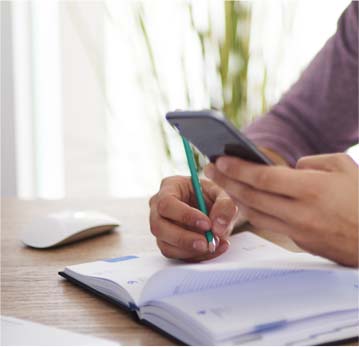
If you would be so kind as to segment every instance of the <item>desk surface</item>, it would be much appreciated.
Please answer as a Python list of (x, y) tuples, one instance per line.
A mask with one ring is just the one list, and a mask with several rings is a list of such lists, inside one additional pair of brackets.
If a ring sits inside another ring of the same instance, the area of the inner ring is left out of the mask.
[[(155, 241), (149, 231), (148, 218), (148, 204), (146, 199), (107, 200), (99, 199), (84, 200), (36, 201), (23, 201), (15, 199), (2, 199), (1, 214), (1, 314), (29, 320), (73, 331), (110, 339), (125, 345), (173, 345), (173, 342), (148, 328), (133, 321), (127, 313), (73, 285), (58, 276), (57, 272), (61, 270), (67, 265), (147, 251), (156, 249)], [(119, 219), (122, 225), (117, 232), (85, 240), (49, 250), (36, 250), (24, 246), (19, 239), (20, 232), (33, 217), (67, 208), (80, 209), (95, 209), (109, 214)], [(265, 232), (258, 232), (258, 234), (294, 251), (295, 246), (287, 239)]]

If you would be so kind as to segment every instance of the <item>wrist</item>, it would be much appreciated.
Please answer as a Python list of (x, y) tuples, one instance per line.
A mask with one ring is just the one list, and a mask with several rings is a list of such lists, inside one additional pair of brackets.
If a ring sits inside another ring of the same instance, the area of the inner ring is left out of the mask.
[(280, 154), (273, 150), (268, 148), (262, 147), (259, 146), (260, 151), (264, 154), (276, 164), (276, 165), (289, 166), (288, 162), (283, 158)]

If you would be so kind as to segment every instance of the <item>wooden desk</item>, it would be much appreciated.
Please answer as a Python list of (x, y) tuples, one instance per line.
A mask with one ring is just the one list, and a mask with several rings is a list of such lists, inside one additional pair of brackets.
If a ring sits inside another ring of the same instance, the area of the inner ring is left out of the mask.
[[(1, 314), (29, 320), (73, 331), (110, 339), (125, 345), (173, 345), (173, 342), (148, 328), (133, 321), (127, 313), (73, 285), (58, 276), (57, 272), (67, 265), (147, 251), (156, 249), (155, 241), (149, 231), (147, 199), (103, 200), (96, 199), (61, 201), (24, 201), (13, 199), (3, 199), (1, 209), (2, 216), (1, 225)], [(19, 239), (20, 232), (33, 217), (55, 211), (68, 208), (79, 209), (95, 209), (109, 214), (119, 219), (123, 226), (116, 232), (49, 250), (36, 250), (24, 246)], [(289, 241), (262, 231), (260, 234), (282, 245), (294, 248)]]

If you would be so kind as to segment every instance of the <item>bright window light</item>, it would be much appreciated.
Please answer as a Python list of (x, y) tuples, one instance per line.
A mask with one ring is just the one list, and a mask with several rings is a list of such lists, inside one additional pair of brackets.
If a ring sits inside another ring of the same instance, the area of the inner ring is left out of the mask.
[(34, 96), (33, 94), (34, 107), (34, 134), (36, 153), (36, 179), (38, 194), (39, 197), (52, 199), (64, 197), (65, 192), (64, 187), (64, 165), (63, 142), (62, 104), (61, 91), (62, 86), (61, 79), (61, 67), (60, 58), (62, 53), (60, 50), (60, 40), (59, 3), (56, 1), (39, 1), (32, 1), (33, 48)]
[[(149, 196), (157, 191), (162, 177), (174, 174), (188, 174), (185, 157), (180, 139), (164, 120), (165, 112), (176, 109), (202, 109), (214, 104), (221, 108), (221, 84), (216, 66), (219, 54), (218, 48), (206, 47), (210, 59), (203, 59), (198, 29), (205, 31), (211, 22), (211, 35), (221, 39), (224, 25), (224, 2), (215, 0), (153, 0), (149, 1), (107, 0), (95, 2), (101, 6), (91, 6), (94, 2), (74, 1), (65, 6), (58, 1), (35, 0), (28, 2), (14, 2), (14, 29), (16, 120), (18, 182), (21, 197), (62, 198), (68, 194), (72, 197), (99, 194), (121, 197)], [(338, 18), (348, 4), (349, 0), (281, 1), (251, 1), (250, 56), (248, 71), (248, 119), (262, 113), (263, 105), (261, 97), (265, 96), (267, 107), (275, 103), (297, 78), (312, 58), (335, 31)], [(95, 104), (96, 100), (105, 100), (106, 106), (98, 108), (96, 121), (84, 124), (86, 106)], [(63, 123), (64, 119), (63, 110), (79, 110), (67, 115), (66, 124), (74, 125), (74, 131), (64, 137)], [(102, 44), (102, 28), (94, 33), (94, 18), (104, 22), (105, 27)], [(76, 64), (67, 64), (74, 61), (68, 51), (72, 44), (76, 46)], [(87, 127), (85, 136), (76, 136), (76, 128)], [(67, 156), (73, 154), (72, 159), (81, 158), (72, 169)], [(69, 92), (75, 83), (81, 93), (74, 95)], [(84, 175), (91, 184), (78, 184)], [(75, 68), (84, 61), (85, 69)], [(90, 156), (88, 146), (90, 140), (92, 145)], [(188, 7), (192, 8), (193, 22)], [(88, 75), (94, 72), (98, 79)], [(64, 158), (64, 146), (66, 150), (66, 165)], [(228, 68), (235, 68), (232, 61)], [(262, 88), (265, 75), (266, 87)], [(63, 89), (68, 92), (63, 98)]]

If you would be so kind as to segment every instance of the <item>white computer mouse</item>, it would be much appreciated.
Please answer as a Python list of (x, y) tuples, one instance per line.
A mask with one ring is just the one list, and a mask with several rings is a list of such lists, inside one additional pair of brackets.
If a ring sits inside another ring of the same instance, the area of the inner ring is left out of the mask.
[(110, 231), (119, 225), (119, 221), (116, 219), (105, 214), (95, 211), (79, 211), (67, 210), (53, 213), (35, 219), (28, 225), (24, 229), (22, 235), (22, 240), (26, 245), (37, 248), (46, 248), (56, 246), (75, 241), (102, 233)]

